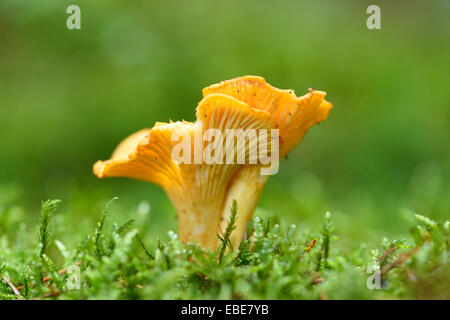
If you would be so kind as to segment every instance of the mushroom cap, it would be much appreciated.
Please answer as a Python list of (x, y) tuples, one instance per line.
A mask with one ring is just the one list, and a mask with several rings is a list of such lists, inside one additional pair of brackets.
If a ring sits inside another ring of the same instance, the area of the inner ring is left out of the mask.
[(189, 135), (193, 129), (193, 123), (182, 121), (167, 123), (157, 122), (152, 129), (143, 129), (131, 135), (121, 142), (115, 150), (109, 160), (103, 161), (98, 161), (94, 164), (93, 171), (96, 176), (100, 178), (109, 177), (127, 177), (154, 183), (164, 187), (170, 185), (175, 181), (179, 180), (179, 170), (171, 160), (171, 151), (175, 143), (170, 140), (172, 135), (175, 131), (182, 133), (187, 131)]
[(203, 96), (220, 93), (233, 97), (247, 104), (251, 107), (266, 111), (270, 113), (272, 118), (280, 132), (280, 157), (282, 157), (292, 150), (301, 140), (310, 127), (326, 119), (332, 106), (332, 104), (325, 100), (326, 92), (311, 89), (303, 96), (297, 97), (293, 90), (284, 90), (276, 88), (267, 83), (264, 78), (256, 76), (244, 76), (225, 81), (212, 85), (203, 89)]
[[(176, 144), (171, 137), (175, 134), (193, 136), (194, 128), (201, 123), (203, 131), (212, 128), (220, 130), (253, 128), (257, 129), (278, 128), (280, 140), (280, 157), (284, 156), (298, 144), (311, 126), (326, 119), (332, 106), (325, 98), (326, 92), (311, 89), (303, 96), (297, 97), (292, 90), (282, 90), (269, 85), (264, 78), (255, 76), (245, 76), (221, 82), (203, 89), (203, 98), (196, 109), (197, 123), (181, 121), (167, 123), (157, 122), (152, 129), (143, 129), (133, 134), (120, 143), (109, 160), (105, 161), (98, 161), (94, 166), (94, 172), (99, 178), (117, 176), (130, 177), (154, 183), (166, 187), (181, 179), (180, 166), (171, 159), (171, 151)], [(252, 121), (244, 127), (246, 117), (250, 117)], [(195, 144), (191, 138), (192, 152)], [(231, 118), (231, 114), (239, 115)]]
[[(98, 161), (94, 164), (93, 171), (98, 178), (111, 177), (128, 177), (155, 183), (163, 187), (168, 187), (176, 183), (180, 183), (188, 172), (193, 170), (186, 167), (194, 165), (194, 132), (199, 125), (203, 133), (209, 129), (217, 129), (225, 136), (227, 129), (274, 129), (276, 126), (268, 112), (255, 108), (250, 107), (246, 104), (232, 97), (221, 94), (211, 94), (201, 100), (196, 110), (197, 122), (180, 121), (167, 123), (157, 122), (152, 129), (143, 129), (131, 135), (122, 141), (115, 150), (109, 160), (103, 161)], [(172, 160), (172, 150), (179, 142), (172, 140), (173, 136), (190, 137), (191, 159), (190, 163), (178, 163)], [(242, 166), (242, 164), (229, 164), (230, 167)], [(224, 153), (223, 163), (213, 165), (224, 165), (226, 154)], [(249, 154), (250, 150), (246, 148), (245, 153)], [(202, 146), (202, 153), (206, 142)]]

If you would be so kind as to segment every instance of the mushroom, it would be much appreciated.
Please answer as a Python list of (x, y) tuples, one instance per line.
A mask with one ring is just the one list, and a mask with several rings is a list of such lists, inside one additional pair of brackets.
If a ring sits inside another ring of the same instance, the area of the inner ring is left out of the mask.
[[(293, 90), (282, 90), (274, 87), (267, 83), (264, 78), (256, 76), (245, 76), (221, 82), (203, 89), (203, 96), (220, 93), (231, 96), (247, 104), (251, 107), (269, 112), (279, 131), (279, 153), (280, 159), (287, 155), (301, 140), (311, 126), (325, 120), (328, 116), (332, 104), (325, 100), (326, 92), (314, 90), (310, 88), (308, 93), (300, 97), (296, 97)], [(256, 166), (248, 166), (239, 170), (231, 182), (225, 203), (221, 228), (225, 228), (230, 212), (232, 201), (236, 200), (239, 205), (239, 210), (236, 228), (231, 237), (232, 247), (237, 247), (244, 235), (247, 223), (251, 218), (269, 175), (262, 175)]]
[[(196, 123), (181, 121), (166, 123), (157, 122), (153, 128), (141, 130), (133, 134), (120, 143), (109, 160), (95, 162), (93, 170), (96, 177), (129, 177), (157, 184), (164, 189), (177, 211), (180, 239), (185, 242), (193, 242), (207, 249), (216, 249), (218, 242), (217, 234), (226, 227), (232, 201), (236, 199), (239, 207), (238, 212), (237, 229), (232, 235), (232, 242), (235, 247), (241, 241), (247, 222), (251, 217), (268, 176), (262, 175), (260, 170), (264, 165), (252, 158), (254, 150), (263, 146), (274, 147), (274, 142), (260, 135), (255, 137), (256, 141), (246, 141), (245, 133), (241, 132), (235, 136), (238, 141), (244, 141), (237, 153), (243, 152), (247, 161), (243, 163), (234, 161), (230, 164), (227, 157), (230, 147), (234, 148), (234, 139), (232, 146), (216, 137), (198, 138), (203, 132), (210, 132), (210, 128), (225, 137), (229, 129), (258, 130), (279, 129), (279, 156), (283, 157), (299, 142), (309, 127), (323, 120), (327, 117), (331, 104), (324, 100), (325, 92), (311, 90), (305, 96), (297, 98), (291, 91), (277, 89), (267, 84), (262, 77), (244, 76), (208, 87), (203, 90), (204, 98), (200, 101), (196, 110)], [(202, 157), (207, 149), (214, 161), (204, 162)], [(199, 148), (201, 152), (201, 160), (197, 159)]]

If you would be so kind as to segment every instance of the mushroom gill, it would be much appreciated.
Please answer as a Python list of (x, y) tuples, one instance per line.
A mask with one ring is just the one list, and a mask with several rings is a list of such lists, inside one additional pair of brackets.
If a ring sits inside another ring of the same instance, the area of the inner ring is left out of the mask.
[[(202, 133), (211, 128), (226, 136), (228, 129), (279, 130), (279, 158), (283, 157), (297, 145), (311, 126), (326, 119), (332, 105), (324, 99), (325, 92), (310, 89), (304, 96), (296, 97), (292, 90), (281, 90), (267, 84), (262, 77), (246, 76), (219, 83), (203, 89), (203, 98), (198, 104), (195, 123), (184, 121), (165, 123), (157, 122), (152, 129), (144, 129), (130, 136), (120, 143), (109, 160), (96, 162), (93, 171), (99, 177), (128, 177), (155, 183), (164, 189), (177, 211), (180, 239), (185, 242), (191, 241), (206, 248), (215, 249), (218, 243), (217, 234), (226, 227), (232, 201), (236, 198), (238, 205), (237, 229), (232, 234), (233, 247), (236, 248), (243, 237), (246, 225), (252, 214), (269, 175), (261, 175), (262, 162), (259, 163), (252, 158), (253, 152), (262, 146), (273, 147), (273, 142), (256, 135), (251, 142), (244, 132), (235, 133), (236, 143), (234, 139), (231, 145), (220, 140), (196, 138)], [(244, 152), (246, 162), (230, 163), (227, 158), (230, 148), (234, 148), (238, 144), (237, 154)], [(197, 161), (199, 149), (201, 150), (200, 160), (203, 160), (203, 150), (214, 150), (214, 162)], [(180, 143), (185, 147), (180, 149)]]

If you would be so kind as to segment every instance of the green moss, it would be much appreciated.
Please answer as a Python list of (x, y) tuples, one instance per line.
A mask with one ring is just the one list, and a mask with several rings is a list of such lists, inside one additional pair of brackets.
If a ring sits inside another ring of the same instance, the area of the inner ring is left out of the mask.
[[(168, 240), (160, 241), (154, 248), (148, 249), (131, 220), (119, 227), (116, 223), (110, 228), (105, 228), (107, 217), (106, 209), (91, 233), (74, 248), (68, 248), (58, 239), (53, 247), (52, 237), (44, 236), (52, 234), (49, 216), (56, 210), (56, 201), (47, 201), (42, 204), (39, 242), (27, 243), (22, 233), (13, 244), (4, 234), (0, 239), (0, 272), (2, 276), (0, 283), (0, 299), (9, 299), (233, 299), (417, 299), (449, 299), (448, 227), (422, 216), (416, 216), (419, 232), (414, 232), (412, 238), (417, 244), (409, 244), (407, 240), (389, 240), (384, 238), (379, 247), (370, 250), (363, 243), (355, 250), (345, 250), (334, 245), (338, 240), (333, 234), (331, 215), (327, 212), (321, 233), (314, 233), (298, 230), (294, 225), (284, 228), (268, 219), (254, 218), (248, 228), (249, 239), (243, 241), (237, 251), (225, 250), (235, 221), (232, 217), (217, 250), (207, 252), (194, 245), (181, 243), (175, 233), (169, 232)], [(232, 209), (235, 213), (237, 208), (235, 203)]]

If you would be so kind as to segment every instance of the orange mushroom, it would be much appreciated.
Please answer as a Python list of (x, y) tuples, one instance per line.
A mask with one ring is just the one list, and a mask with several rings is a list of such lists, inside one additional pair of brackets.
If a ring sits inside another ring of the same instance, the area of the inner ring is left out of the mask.
[[(238, 203), (238, 222), (237, 229), (231, 237), (235, 247), (241, 241), (246, 224), (251, 217), (268, 176), (261, 174), (260, 170), (263, 165), (252, 161), (252, 151), (265, 145), (272, 147), (274, 142), (255, 135), (256, 143), (246, 142), (245, 132), (240, 132), (236, 137), (237, 141), (245, 141), (238, 152), (244, 152), (247, 163), (228, 163), (226, 158), (229, 145), (213, 139), (206, 141), (197, 139), (197, 132), (207, 132), (210, 128), (226, 136), (228, 129), (255, 130), (279, 129), (279, 156), (282, 157), (298, 144), (310, 126), (327, 118), (331, 104), (324, 100), (325, 92), (311, 90), (305, 96), (297, 98), (291, 91), (277, 89), (267, 84), (263, 78), (248, 76), (226, 81), (203, 89), (204, 98), (199, 102), (196, 112), (197, 119), (195, 123), (184, 121), (165, 123), (157, 122), (152, 129), (143, 129), (128, 137), (118, 146), (109, 160), (96, 162), (92, 171), (99, 177), (129, 177), (155, 183), (163, 188), (177, 210), (180, 240), (187, 242), (191, 241), (206, 248), (215, 249), (218, 242), (217, 238), (220, 228), (224, 230), (232, 200), (236, 199)], [(214, 162), (208, 163), (197, 161), (198, 147), (203, 151), (214, 144)], [(179, 148), (181, 143), (184, 148)]]
[[(246, 103), (251, 107), (269, 112), (279, 131), (280, 158), (282, 158), (298, 144), (311, 126), (325, 120), (328, 116), (332, 104), (325, 100), (326, 92), (309, 89), (308, 93), (300, 97), (296, 96), (292, 90), (282, 90), (269, 85), (264, 78), (256, 76), (245, 76), (224, 81), (203, 89), (203, 96), (220, 93), (228, 95)], [(231, 236), (231, 240), (234, 247), (242, 240), (246, 226), (254, 211), (264, 186), (269, 176), (260, 174), (257, 167), (247, 166), (238, 171), (230, 185), (225, 204), (221, 228), (226, 226), (232, 202), (234, 198), (239, 205), (239, 209), (236, 229)]]

